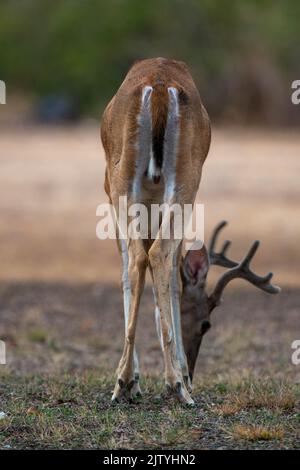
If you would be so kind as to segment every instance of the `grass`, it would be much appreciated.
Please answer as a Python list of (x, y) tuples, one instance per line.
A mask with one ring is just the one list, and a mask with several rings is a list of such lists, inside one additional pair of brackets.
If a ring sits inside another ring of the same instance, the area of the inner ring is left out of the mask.
[(31, 342), (40, 343), (45, 343), (47, 340), (47, 332), (41, 329), (33, 329), (35, 330), (31, 330), (28, 334), (28, 338)]
[(87, 373), (82, 375), (66, 375), (58, 377), (34, 376), (18, 377), (7, 374), (2, 377), (0, 389), (0, 410), (7, 414), (0, 422), (0, 448), (32, 449), (79, 448), (130, 449), (134, 448), (158, 449), (162, 448), (171, 449), (244, 448), (299, 448), (299, 387), (293, 384), (264, 380), (245, 379), (240, 381), (214, 382), (196, 383), (195, 390), (196, 408), (186, 409), (172, 399), (158, 395), (163, 389), (162, 381), (154, 377), (145, 378), (142, 382), (144, 397), (135, 404), (110, 405), (110, 396), (113, 385), (113, 378), (102, 373)]
[(296, 406), (296, 399), (295, 395), (287, 385), (283, 383), (279, 384), (269, 379), (268, 381), (263, 381), (247, 383), (243, 383), (237, 386), (237, 390), (229, 394), (226, 400), (214, 410), (221, 415), (226, 416), (232, 415), (241, 411), (241, 410), (260, 409), (269, 409), (274, 411), (291, 410)]
[(263, 426), (247, 425), (249, 426), (241, 425), (236, 425), (233, 427), (232, 434), (234, 439), (242, 439), (252, 441), (265, 441), (283, 439), (284, 435), (284, 431), (282, 426)]

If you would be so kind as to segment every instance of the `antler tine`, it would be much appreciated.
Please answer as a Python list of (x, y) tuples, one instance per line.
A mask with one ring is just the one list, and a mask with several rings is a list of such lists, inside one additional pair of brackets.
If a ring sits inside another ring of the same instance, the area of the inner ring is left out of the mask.
[(214, 252), (216, 241), (220, 231), (229, 223), (225, 220), (223, 220), (216, 226), (212, 234), (211, 239), (209, 245), (209, 250), (208, 248), (209, 253)]
[(221, 250), (221, 254), (225, 256), (228, 249), (231, 244), (231, 241), (230, 240), (226, 240), (223, 245), (222, 249)]
[(250, 263), (254, 256), (260, 244), (260, 243), (257, 239), (251, 246), (247, 254), (238, 267), (241, 272), (241, 277), (248, 281), (259, 288), (269, 293), (276, 293), (280, 292), (280, 287), (270, 284), (270, 280), (273, 278), (273, 273), (271, 272), (264, 276), (260, 276), (252, 272), (250, 268)]
[(241, 278), (246, 280), (257, 287), (264, 291), (268, 293), (275, 294), (281, 291), (280, 287), (269, 283), (273, 276), (273, 273), (271, 272), (264, 276), (260, 276), (252, 272), (250, 268), (250, 263), (254, 256), (259, 246), (260, 243), (257, 239), (251, 246), (243, 260), (236, 266), (224, 273), (221, 277), (217, 283), (215, 288), (213, 292), (209, 298), (210, 310), (211, 310), (220, 303), (221, 296), (227, 284), (232, 280), (236, 278)]
[(257, 250), (260, 244), (260, 242), (261, 241), (257, 240), (255, 241), (254, 241), (247, 253), (243, 260), (241, 261), (240, 266), (243, 267), (249, 267), (249, 265)]
[(218, 236), (221, 230), (226, 226), (228, 222), (224, 220), (219, 223), (215, 228), (212, 234), (211, 239), (209, 245), (209, 254), (210, 264), (224, 267), (228, 268), (232, 268), (238, 265), (238, 263), (234, 261), (227, 258), (226, 253), (232, 241), (227, 240), (225, 241), (221, 250), (219, 253), (215, 251), (215, 248)]

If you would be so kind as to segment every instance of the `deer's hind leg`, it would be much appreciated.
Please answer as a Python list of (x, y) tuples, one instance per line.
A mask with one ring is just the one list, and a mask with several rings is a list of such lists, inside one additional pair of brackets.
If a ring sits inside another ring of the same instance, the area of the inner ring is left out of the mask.
[(182, 344), (180, 317), (180, 307), (177, 308), (176, 302), (179, 301), (179, 295), (174, 296), (174, 288), (178, 288), (178, 279), (174, 272), (177, 274), (181, 241), (172, 239), (167, 240), (159, 237), (154, 242), (149, 252), (149, 259), (153, 276), (155, 295), (159, 307), (161, 334), (165, 366), (165, 379), (167, 387), (174, 392), (180, 401), (185, 404), (194, 404), (187, 388), (185, 377), (187, 374), (187, 368), (186, 359)]
[[(127, 246), (126, 241), (122, 239), (118, 239), (119, 250), (120, 250), (122, 257), (122, 262), (123, 266), (122, 271), (123, 271), (122, 276), (123, 302), (124, 313), (125, 325), (125, 331), (127, 330), (129, 321), (129, 313), (131, 294), (131, 286), (129, 278), (129, 259)], [(141, 391), (139, 383), (140, 376), (138, 355), (135, 346), (133, 353), (134, 369), (134, 384), (132, 388), (132, 396), (134, 397), (141, 396)]]
[(125, 324), (125, 337), (123, 353), (117, 371), (117, 380), (112, 398), (112, 401), (118, 401), (123, 396), (130, 399), (140, 393), (138, 381), (138, 361), (135, 346), (135, 337), (138, 313), (141, 295), (143, 291), (145, 279), (145, 274), (148, 262), (148, 257), (145, 251), (141, 240), (129, 239), (128, 243), (122, 240), (122, 255), (125, 256), (128, 264), (124, 263), (127, 273), (123, 275), (123, 288), (124, 302)]

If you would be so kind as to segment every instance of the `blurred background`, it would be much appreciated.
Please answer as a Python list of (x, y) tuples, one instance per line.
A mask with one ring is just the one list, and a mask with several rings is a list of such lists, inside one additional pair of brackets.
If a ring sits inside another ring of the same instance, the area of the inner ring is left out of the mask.
[[(278, 372), (282, 371), (282, 360), (289, 357), (291, 341), (299, 321), (300, 252), (299, 248), (300, 230), (299, 184), (300, 164), (300, 107), (291, 103), (291, 83), (300, 77), (300, 3), (296, 0), (185, 0), (109, 0), (1, 0), (0, 7), (0, 79), (5, 81), (7, 89), (6, 105), (0, 105), (0, 307), (0, 337), (8, 342), (11, 351), (10, 366), (17, 371), (64, 367), (78, 367), (79, 356), (86, 366), (100, 361), (115, 365), (122, 347), (123, 322), (120, 291), (120, 261), (114, 241), (99, 241), (96, 237), (96, 209), (99, 203), (107, 201), (103, 188), (105, 163), (100, 141), (99, 124), (103, 108), (121, 83), (129, 67), (136, 59), (161, 56), (182, 60), (189, 66), (212, 121), (212, 146), (205, 165), (198, 199), (205, 204), (206, 240), (214, 225), (223, 218), (231, 222), (222, 236), (232, 239), (231, 257), (239, 259), (255, 238), (263, 242), (253, 264), (258, 273), (275, 272), (274, 282), (286, 288), (281, 297), (271, 298), (238, 281), (228, 288), (226, 319), (221, 321), (223, 336), (216, 330), (216, 341), (207, 346), (207, 366), (211, 367), (214, 347), (222, 355), (232, 338), (231, 313), (237, 319), (236, 330), (242, 339), (233, 352), (251, 346), (260, 318), (263, 322), (256, 346), (262, 347), (266, 334), (276, 331), (271, 340), (274, 350), (269, 360)], [(140, 321), (148, 323), (152, 341), (142, 339), (148, 348), (142, 360), (144, 366), (156, 364), (160, 357), (154, 331), (151, 296), (148, 291), (143, 309), (150, 313)], [(117, 355), (112, 355), (110, 340), (117, 328), (120, 333), (114, 345)], [(35, 352), (28, 361), (23, 354), (28, 349)], [(219, 273), (211, 272), (210, 287)], [(239, 301), (234, 300), (235, 290), (242, 295)], [(251, 323), (249, 316), (255, 306), (257, 307)], [(283, 319), (285, 314), (285, 329), (281, 336)]]
[(99, 117), (99, 111), (116, 90), (133, 61), (139, 58), (162, 56), (184, 59), (191, 68), (212, 118), (218, 122), (272, 125), (285, 125), (300, 123), (299, 114), (290, 103), (290, 83), (292, 77), (299, 77), (300, 69), (299, 21), (300, 5), (296, 0), (234, 0), (230, 2), (223, 0), (187, 0), (154, 0), (150, 1), (128, 0), (63, 0), (2, 0), (0, 8), (0, 35), (1, 45), (0, 58), (2, 78), (7, 83), (11, 102), (13, 94), (18, 94), (21, 100), (38, 103), (39, 118), (55, 120), (49, 111), (60, 113), (64, 107), (65, 118), (78, 118), (84, 116)]

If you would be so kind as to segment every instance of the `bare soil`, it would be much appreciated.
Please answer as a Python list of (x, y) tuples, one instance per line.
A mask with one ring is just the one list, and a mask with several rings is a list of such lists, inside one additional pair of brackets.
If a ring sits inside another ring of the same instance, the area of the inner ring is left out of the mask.
[[(25, 283), (2, 283), (0, 291), (0, 304), (1, 314), (0, 337), (7, 342), (7, 367), (12, 374), (43, 373), (52, 374), (66, 372), (81, 372), (91, 369), (114, 371), (123, 349), (124, 327), (121, 292), (118, 287), (87, 283), (83, 284), (57, 283)], [(299, 301), (300, 291), (287, 288), (280, 295), (272, 296), (256, 291), (238, 291), (229, 293), (221, 306), (216, 309), (212, 318), (212, 327), (205, 337), (201, 349), (196, 376), (215, 378), (219, 373), (223, 378), (251, 372), (261, 376), (268, 374), (278, 378), (289, 378), (295, 381), (300, 380), (300, 368), (291, 364), (291, 342), (296, 339), (299, 326)], [(162, 373), (162, 356), (155, 329), (153, 301), (151, 291), (148, 287), (144, 293), (139, 319), (137, 338), (137, 347), (140, 352), (142, 373), (158, 374)]]

